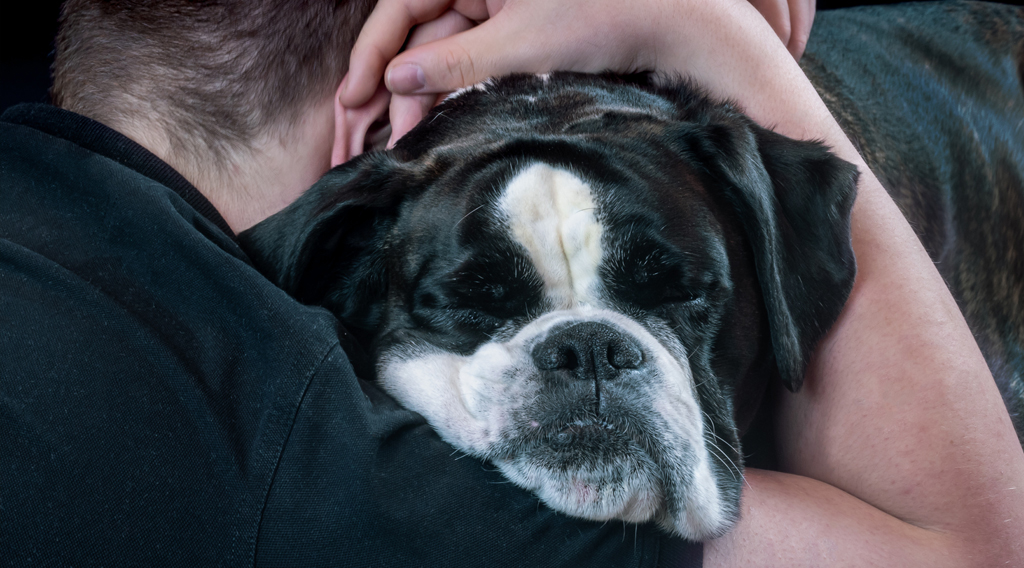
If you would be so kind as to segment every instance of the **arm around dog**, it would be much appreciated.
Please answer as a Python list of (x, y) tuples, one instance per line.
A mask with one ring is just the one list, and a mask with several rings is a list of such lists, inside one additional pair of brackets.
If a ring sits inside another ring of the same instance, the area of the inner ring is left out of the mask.
[[(427, 93), (453, 90), (489, 76), (515, 71), (652, 69), (690, 75), (717, 96), (737, 100), (754, 120), (792, 138), (821, 138), (841, 157), (859, 166), (862, 172), (851, 228), (860, 271), (847, 307), (812, 359), (802, 393), (784, 396), (780, 425), (783, 465), (791, 474), (750, 472), (739, 528), (707, 547), (709, 563), (762, 564), (768, 550), (780, 565), (991, 565), (1021, 562), (1024, 552), (1017, 543), (1024, 528), (1024, 494), (1014, 488), (1024, 476), (1024, 457), (985, 363), (953, 299), (907, 223), (765, 22), (744, 2), (653, 4), (624, 13), (607, 4), (509, 2), (485, 23), (465, 33), (406, 52), (390, 62), (387, 81), (394, 91)], [(352, 103), (360, 82), (374, 83), (385, 72), (365, 56), (374, 49), (395, 55), (409, 26), (434, 17), (429, 10), (449, 3), (382, 2), (355, 51), (347, 92)], [(388, 20), (395, 11), (407, 10), (405, 20)], [(400, 84), (403, 77), (420, 83), (416, 88)]]

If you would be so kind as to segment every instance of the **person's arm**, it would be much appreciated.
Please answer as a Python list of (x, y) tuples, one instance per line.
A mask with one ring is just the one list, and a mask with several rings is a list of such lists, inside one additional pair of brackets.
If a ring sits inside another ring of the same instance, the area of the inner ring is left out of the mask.
[[(716, 96), (736, 100), (753, 119), (791, 137), (824, 140), (841, 157), (858, 165), (862, 173), (851, 228), (860, 271), (847, 307), (817, 351), (801, 393), (783, 397), (780, 432), (782, 464), (790, 474), (749, 471), (741, 521), (733, 532), (706, 547), (708, 565), (799, 565), (988, 566), (1024, 563), (1024, 486), (1024, 457), (990, 374), (961, 314), (916, 236), (765, 21), (748, 3), (738, 0), (631, 3), (628, 12), (615, 0), (510, 1), (381, 0), (355, 47), (341, 103), (357, 106), (383, 75), (390, 90), (400, 93), (440, 93), (509, 72), (658, 70), (691, 76)], [(398, 54), (409, 28), (433, 18), (449, 7), (484, 23), (465, 32)]]

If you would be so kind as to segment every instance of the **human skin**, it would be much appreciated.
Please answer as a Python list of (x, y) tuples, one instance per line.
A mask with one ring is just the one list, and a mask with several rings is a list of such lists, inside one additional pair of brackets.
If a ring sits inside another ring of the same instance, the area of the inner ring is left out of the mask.
[[(340, 91), (340, 104), (357, 109), (382, 80), (397, 95), (433, 96), (509, 72), (654, 70), (691, 76), (717, 97), (736, 100), (754, 120), (792, 138), (823, 140), (841, 157), (859, 166), (861, 173), (852, 219), (853, 246), (858, 260), (858, 273), (851, 296), (838, 321), (816, 350), (800, 393), (782, 395), (778, 423), (782, 472), (748, 470), (740, 523), (731, 533), (705, 545), (706, 566), (992, 566), (1024, 563), (1024, 455), (986, 364), (955, 303), (917, 237), (817, 95), (776, 33), (749, 3), (738, 0), (649, 0), (631, 3), (627, 12), (614, 0), (381, 0), (352, 52), (350, 71)], [(409, 30), (450, 10), (480, 24), (466, 31), (398, 53)]]
[(751, 5), (755, 7), (768, 23), (795, 60), (799, 61), (805, 49), (810, 33), (816, 9), (816, 0), (748, 0)]

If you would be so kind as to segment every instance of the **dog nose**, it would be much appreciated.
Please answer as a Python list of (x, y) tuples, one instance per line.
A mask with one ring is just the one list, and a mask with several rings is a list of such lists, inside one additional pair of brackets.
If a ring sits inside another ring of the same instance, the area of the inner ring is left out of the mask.
[(573, 378), (584, 380), (607, 380), (617, 378), (623, 371), (637, 369), (643, 362), (643, 352), (633, 338), (616, 328), (600, 322), (581, 322), (568, 324), (551, 331), (545, 339), (532, 349), (531, 354), (534, 362), (540, 370), (558, 372)]

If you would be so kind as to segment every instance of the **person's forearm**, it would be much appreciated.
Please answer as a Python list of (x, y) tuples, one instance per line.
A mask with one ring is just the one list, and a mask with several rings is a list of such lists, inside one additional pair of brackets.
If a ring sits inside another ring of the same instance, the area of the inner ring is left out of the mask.
[(729, 533), (704, 545), (704, 568), (780, 566), (791, 568), (807, 567), (882, 566), (962, 567), (969, 565), (961, 555), (963, 551), (951, 545), (944, 536), (899, 520), (834, 487), (813, 479), (788, 474), (749, 469), (746, 474), (748, 484), (744, 491), (740, 523)]

